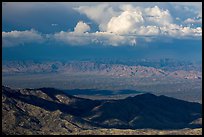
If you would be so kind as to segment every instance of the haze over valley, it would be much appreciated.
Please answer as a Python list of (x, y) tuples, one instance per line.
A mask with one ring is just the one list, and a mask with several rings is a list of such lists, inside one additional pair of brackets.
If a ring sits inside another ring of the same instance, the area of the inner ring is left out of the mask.
[[(149, 92), (160, 95), (162, 94), (190, 101), (202, 102), (202, 87), (201, 83), (202, 79), (201, 65), (199, 64), (186, 63), (180, 64), (177, 61), (171, 62), (171, 66), (167, 61), (166, 63), (161, 61), (156, 66), (136, 65), (114, 64), (108, 63), (101, 63), (86, 61), (58, 62), (60, 61), (52, 62), (18, 61), (9, 61), (4, 63), (2, 71), (3, 73), (3, 84), (10, 86), (14, 88), (31, 88), (52, 87), (65, 90), (78, 89), (112, 90), (115, 91), (116, 94), (118, 90), (133, 90), (138, 91)], [(87, 95), (86, 91), (79, 93), (82, 95)], [(143, 62), (138, 62), (143, 65), (145, 62), (144, 60)], [(93, 95), (98, 93), (96, 91)]]

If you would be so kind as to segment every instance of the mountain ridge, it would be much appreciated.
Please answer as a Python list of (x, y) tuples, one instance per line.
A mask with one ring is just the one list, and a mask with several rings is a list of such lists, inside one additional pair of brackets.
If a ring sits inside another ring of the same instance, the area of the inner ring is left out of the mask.
[[(7, 134), (27, 133), (38, 134), (47, 134), (49, 130), (57, 134), (68, 134), (75, 133), (87, 130), (91, 130), (104, 128), (109, 129), (115, 128), (120, 129), (130, 129), (134, 130), (145, 129), (165, 130), (169, 129), (174, 130), (178, 130), (186, 128), (201, 128), (201, 124), (198, 122), (192, 122), (201, 117), (201, 104), (198, 103), (188, 102), (164, 96), (157, 96), (150, 93), (142, 94), (136, 96), (118, 100), (95, 100), (85, 99), (66, 94), (57, 89), (53, 92), (53, 88), (31, 89), (12, 89), (8, 87), (2, 86), (2, 114), (3, 132)], [(57, 120), (58, 125), (56, 129), (50, 125), (50, 124)]]
[(161, 68), (158, 68), (150, 66), (143, 66), (138, 64), (136, 65), (111, 64), (107, 64), (88, 61), (74, 62), (58, 62), (60, 61), (52, 62), (35, 62), (31, 61), (19, 62), (12, 61), (10, 62), (6, 62), (3, 64), (3, 68), (2, 70), (3, 74), (10, 74), (8, 75), (17, 74), (25, 74), (29, 73), (32, 74), (49, 73), (65, 73), (63, 74), (76, 73), (92, 74), (103, 75), (111, 76), (128, 77), (134, 77), (138, 78), (149, 77), (170, 77), (186, 79), (202, 79), (202, 74), (200, 71), (192, 70), (187, 71), (185, 70), (180, 69), (172, 71), (165, 70)]

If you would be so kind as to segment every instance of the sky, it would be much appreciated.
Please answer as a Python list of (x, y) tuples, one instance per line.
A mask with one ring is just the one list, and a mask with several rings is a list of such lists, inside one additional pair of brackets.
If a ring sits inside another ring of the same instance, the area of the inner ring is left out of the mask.
[(196, 2), (133, 2), (93, 2), (45, 2), (3, 2), (2, 7), (2, 46), (3, 60), (18, 60), (35, 59), (39, 60), (58, 59), (62, 59), (66, 60), (70, 59), (103, 58), (172, 58), (192, 60), (201, 60), (202, 51), (202, 2)]

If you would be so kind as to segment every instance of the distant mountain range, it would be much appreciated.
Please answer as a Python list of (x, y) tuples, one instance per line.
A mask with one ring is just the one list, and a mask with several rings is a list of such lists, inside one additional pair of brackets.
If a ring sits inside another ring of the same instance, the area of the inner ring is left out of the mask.
[(3, 62), (2, 73), (5, 74), (9, 75), (16, 74), (26, 74), (47, 73), (67, 73), (71, 74), (78, 73), (98, 75), (112, 76), (123, 77), (130, 77), (141, 78), (156, 77), (154, 78), (161, 77), (169, 77), (173, 78), (190, 79), (202, 79), (202, 72), (195, 69), (189, 70), (181, 69), (180, 65), (177, 70), (172, 71), (165, 70), (165, 69), (146, 66), (136, 65), (132, 65), (112, 64), (108, 64), (93, 62), (88, 61), (58, 62), (60, 61), (52, 62), (46, 62), (24, 61), (9, 61), (4, 63)]
[[(150, 135), (150, 129), (157, 131), (158, 130), (164, 131), (166, 134), (170, 134), (165, 130), (178, 130), (178, 132), (184, 128), (188, 128), (197, 134), (197, 130), (201, 134), (200, 128), (202, 127), (202, 105), (198, 103), (184, 101), (161, 95), (162, 96), (157, 96), (147, 93), (119, 100), (93, 100), (76, 97), (59, 90), (52, 88), (28, 89), (12, 89), (8, 87), (2, 86), (2, 126), (3, 134), (84, 134), (81, 132), (95, 131), (95, 134), (100, 134), (105, 129), (104, 133), (108, 134), (107, 130), (116, 132), (127, 132), (123, 130), (129, 129), (136, 130), (133, 133), (139, 130), (147, 131)], [(112, 128), (119, 129), (117, 130), (112, 130)], [(197, 128), (196, 132), (193, 128)]]

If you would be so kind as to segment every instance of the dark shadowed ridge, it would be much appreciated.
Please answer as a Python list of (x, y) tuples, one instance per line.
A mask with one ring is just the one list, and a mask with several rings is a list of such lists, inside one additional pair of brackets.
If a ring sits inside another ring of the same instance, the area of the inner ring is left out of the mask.
[[(3, 100), (11, 100), (5, 102), (6, 104), (11, 105), (17, 105), (13, 102), (20, 101), (26, 104), (30, 104), (44, 109), (51, 112), (58, 110), (62, 112), (64, 116), (70, 114), (81, 119), (88, 121), (93, 124), (99, 127), (107, 128), (136, 129), (144, 128), (161, 129), (172, 129), (191, 128), (196, 128), (202, 126), (198, 124), (189, 124), (193, 121), (202, 117), (202, 105), (198, 103), (184, 101), (164, 96), (157, 96), (150, 93), (141, 94), (133, 97), (129, 97), (124, 99), (118, 100), (95, 100), (85, 99), (69, 95), (59, 90), (51, 88), (29, 89), (16, 90), (8, 88), (9, 87), (2, 86), (2, 95), (5, 99)], [(66, 100), (60, 100), (59, 95), (64, 99)], [(40, 94), (36, 92), (40, 90)], [(44, 98), (41, 96), (44, 95)]]
[[(49, 111), (53, 111), (58, 110), (58, 109), (64, 113), (68, 113), (70, 114), (77, 115), (77, 116), (87, 112), (88, 111), (89, 111), (94, 107), (98, 105), (99, 105), (100, 101), (94, 101), (80, 98), (65, 94), (65, 93), (59, 90), (52, 88), (31, 89), (27, 90), (28, 94), (23, 94), (18, 90), (14, 90), (7, 87), (2, 86), (3, 95), (4, 94), (8, 96), (8, 97), (22, 101), (29, 104), (43, 108)], [(71, 105), (60, 102), (59, 99), (56, 98), (56, 95), (62, 95), (65, 97), (69, 97), (67, 98), (71, 101), (72, 100), (75, 102), (72, 104)], [(39, 90), (44, 93), (52, 99), (52, 100), (45, 99), (38, 97), (40, 96), (35, 95), (35, 93), (38, 89)], [(33, 94), (34, 92), (34, 96)]]

